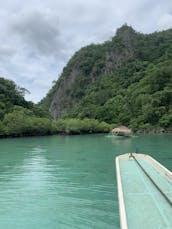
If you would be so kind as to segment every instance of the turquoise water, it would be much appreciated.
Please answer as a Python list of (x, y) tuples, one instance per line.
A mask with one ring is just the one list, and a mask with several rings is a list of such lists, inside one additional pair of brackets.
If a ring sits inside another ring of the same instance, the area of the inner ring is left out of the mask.
[(134, 138), (108, 138), (103, 135), (86, 135), (84, 136), (55, 136), (26, 138), (4, 139), (0, 139), (0, 228), (13, 229), (31, 229), (57, 229), (72, 229), (76, 228), (83, 229), (94, 228), (98, 229), (111, 228), (119, 229), (119, 222), (118, 205), (116, 185), (115, 162), (115, 156), (135, 150), (135, 146), (143, 153), (148, 153), (167, 167), (172, 170), (172, 135), (153, 135), (141, 136)]

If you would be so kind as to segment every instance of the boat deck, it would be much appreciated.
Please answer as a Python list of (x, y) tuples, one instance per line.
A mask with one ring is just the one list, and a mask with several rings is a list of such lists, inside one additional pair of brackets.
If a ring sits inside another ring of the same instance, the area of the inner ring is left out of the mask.
[[(153, 183), (140, 167), (134, 159), (130, 159), (127, 157), (119, 160), (119, 168), (123, 194), (123, 198), (127, 224), (124, 228), (135, 229), (172, 229), (172, 207), (162, 194)], [(171, 173), (168, 178), (166, 175), (166, 170), (164, 173), (158, 169), (156, 165), (143, 157), (138, 157), (137, 160), (144, 169), (149, 175), (156, 184), (168, 198), (172, 203), (172, 183), (170, 179)], [(167, 173), (169, 172), (167, 169)]]

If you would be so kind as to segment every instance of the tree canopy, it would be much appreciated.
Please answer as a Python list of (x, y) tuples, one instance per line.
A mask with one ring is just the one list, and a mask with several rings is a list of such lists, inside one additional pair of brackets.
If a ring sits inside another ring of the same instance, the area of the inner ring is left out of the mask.
[(147, 35), (138, 33), (128, 26), (124, 24), (117, 32), (115, 37), (101, 45), (91, 45), (83, 48), (74, 55), (64, 69), (61, 76), (49, 93), (45, 99), (49, 103), (46, 103), (50, 110), (53, 118), (65, 117), (72, 118), (91, 118), (110, 123), (114, 123), (118, 125), (127, 125), (134, 129), (155, 128), (168, 128), (172, 127), (171, 117), (172, 113), (172, 29)]

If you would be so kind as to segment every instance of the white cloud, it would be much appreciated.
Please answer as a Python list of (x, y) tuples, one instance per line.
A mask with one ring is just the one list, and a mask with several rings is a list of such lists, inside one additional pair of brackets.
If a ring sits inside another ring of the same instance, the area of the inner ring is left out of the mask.
[(165, 14), (161, 16), (158, 21), (158, 26), (160, 30), (164, 30), (167, 29), (172, 28), (172, 15), (170, 14)]
[(126, 22), (134, 27), (138, 31), (147, 33), (172, 27), (172, 0), (120, 0), (122, 1), (112, 0), (103, 1), (97, 0), (89, 0), (85, 1), (79, 0), (65, 0), (61, 1), (51, 0), (47, 1), (35, 0), (24, 1), (20, 0), (8, 0), (4, 1), (0, 0), (1, 4), (0, 13), (0, 28), (1, 32), (0, 39), (0, 75), (12, 79), (19, 85), (28, 89), (32, 93), (26, 97), (36, 102), (45, 95), (50, 88), (52, 81), (57, 79), (57, 76), (61, 73), (62, 69), (74, 52), (83, 46), (92, 43), (101, 43), (114, 35), (116, 29)]

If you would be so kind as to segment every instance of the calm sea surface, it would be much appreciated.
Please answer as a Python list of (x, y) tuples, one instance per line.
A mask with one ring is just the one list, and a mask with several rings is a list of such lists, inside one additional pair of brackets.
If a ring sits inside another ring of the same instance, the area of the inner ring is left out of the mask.
[(133, 138), (111, 138), (104, 135), (86, 135), (84, 136), (61, 136), (39, 137), (26, 138), (4, 139), (0, 139), (0, 228), (5, 229), (93, 229), (110, 229), (112, 228), (119, 229), (119, 220), (117, 196), (115, 166), (115, 156), (132, 151), (137, 147), (140, 153), (146, 153), (152, 156), (172, 171), (172, 135), (145, 135)]

